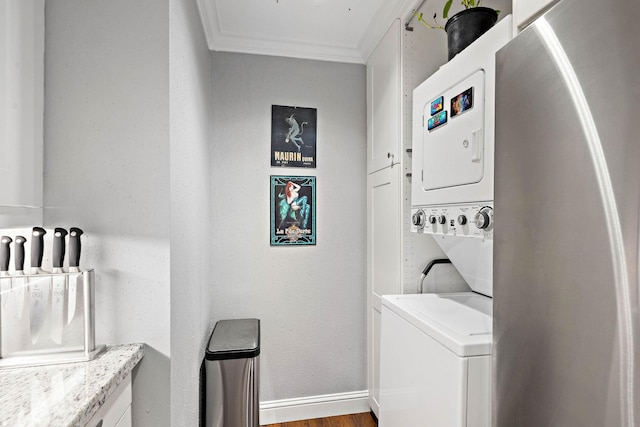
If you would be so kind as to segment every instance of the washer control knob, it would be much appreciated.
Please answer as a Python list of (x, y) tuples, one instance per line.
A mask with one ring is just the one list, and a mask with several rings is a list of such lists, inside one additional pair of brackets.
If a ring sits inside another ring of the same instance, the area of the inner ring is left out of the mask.
[(490, 207), (484, 207), (474, 216), (474, 223), (476, 227), (482, 230), (490, 230), (493, 225), (493, 209)]
[(461, 225), (466, 225), (468, 221), (467, 222), (467, 217), (464, 215), (459, 215), (457, 219), (458, 224)]
[(416, 211), (412, 216), (412, 224), (417, 227), (423, 227), (425, 224), (425, 215), (424, 211), (420, 209), (420, 210)]
[(432, 224), (436, 224), (437, 220), (436, 216), (432, 215), (430, 215), (428, 219), (429, 223)]
[(447, 220), (445, 215), (439, 215), (437, 218), (439, 224), (443, 225), (446, 224)]

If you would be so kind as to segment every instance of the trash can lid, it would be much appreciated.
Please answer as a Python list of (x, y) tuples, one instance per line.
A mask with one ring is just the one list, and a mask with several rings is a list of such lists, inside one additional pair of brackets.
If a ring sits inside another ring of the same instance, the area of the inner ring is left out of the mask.
[(212, 333), (207, 347), (205, 356), (206, 360), (224, 360), (229, 359), (252, 358), (258, 356), (260, 352), (260, 323), (259, 319), (234, 319), (230, 320), (221, 320), (217, 322)]

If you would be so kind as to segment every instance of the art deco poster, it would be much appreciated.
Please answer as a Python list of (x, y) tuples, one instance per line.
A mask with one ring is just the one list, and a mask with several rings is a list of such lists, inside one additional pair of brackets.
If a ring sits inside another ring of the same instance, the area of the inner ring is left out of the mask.
[(316, 143), (317, 109), (313, 108), (291, 107), (286, 106), (272, 105), (272, 125), (271, 148), (271, 166), (316, 168)]
[(307, 176), (271, 176), (271, 246), (286, 245), (316, 245), (316, 205), (315, 201), (316, 191), (316, 178)]

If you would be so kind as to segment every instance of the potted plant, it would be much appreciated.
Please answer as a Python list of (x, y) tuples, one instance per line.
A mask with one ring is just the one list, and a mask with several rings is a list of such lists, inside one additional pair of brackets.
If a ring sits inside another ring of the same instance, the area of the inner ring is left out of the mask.
[(450, 60), (458, 53), (467, 47), (474, 41), (496, 24), (499, 11), (491, 8), (481, 6), (482, 0), (460, 0), (465, 9), (453, 15), (450, 19), (448, 16), (453, 0), (447, 0), (444, 5), (442, 15), (442, 19), (448, 19), (444, 26), (437, 20), (437, 14), (433, 15), (434, 24), (428, 23), (423, 17), (423, 13), (417, 13), (417, 19), (430, 29), (442, 29), (447, 33), (448, 49), (448, 60)]

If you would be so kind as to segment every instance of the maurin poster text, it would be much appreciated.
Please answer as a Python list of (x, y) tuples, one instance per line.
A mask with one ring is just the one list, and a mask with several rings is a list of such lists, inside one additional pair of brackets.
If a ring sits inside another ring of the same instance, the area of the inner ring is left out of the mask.
[(316, 168), (316, 143), (317, 109), (311, 108), (295, 107), (272, 105), (271, 166)]

